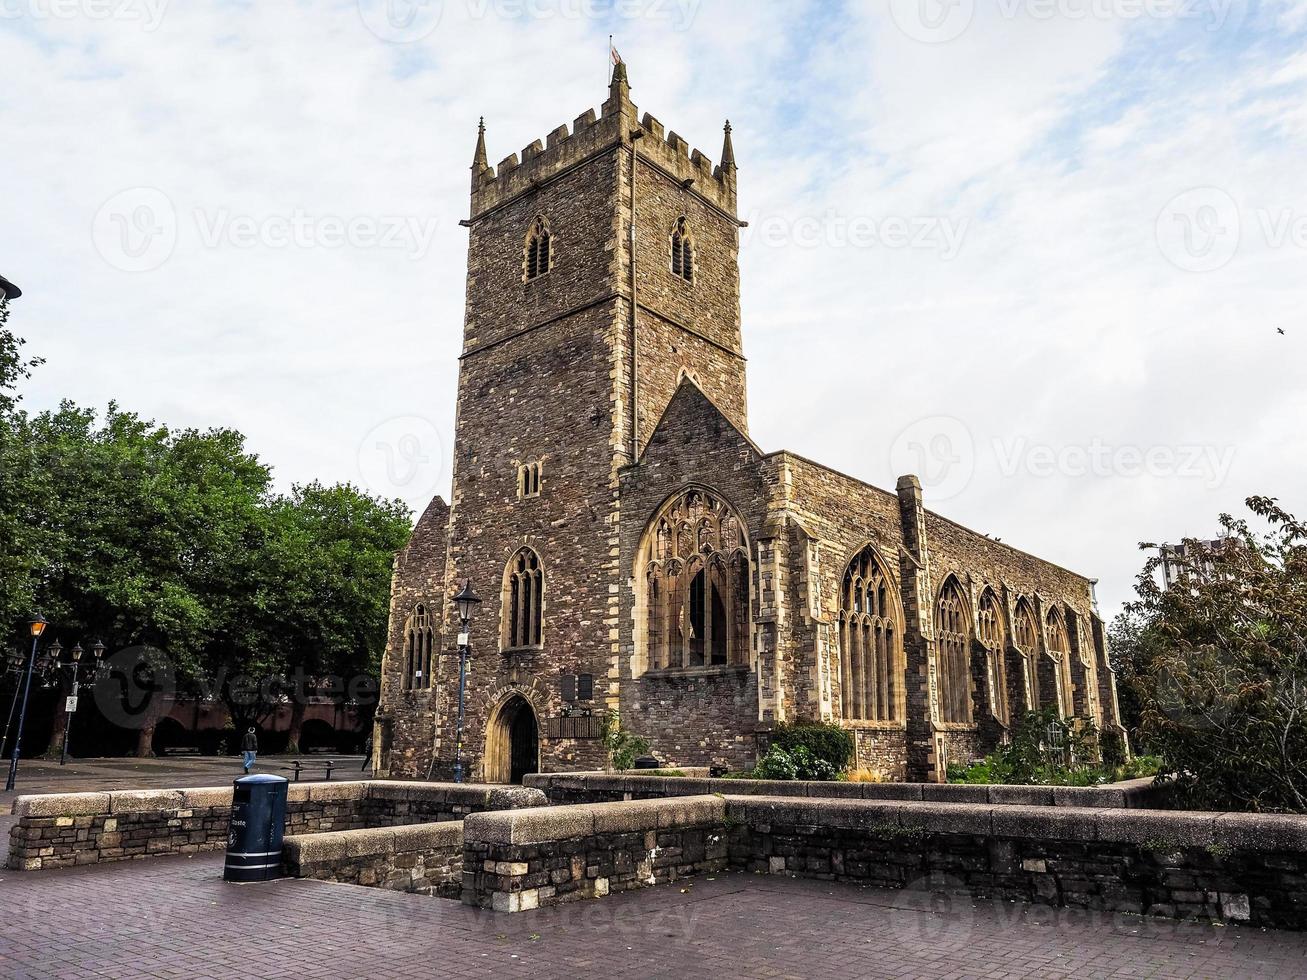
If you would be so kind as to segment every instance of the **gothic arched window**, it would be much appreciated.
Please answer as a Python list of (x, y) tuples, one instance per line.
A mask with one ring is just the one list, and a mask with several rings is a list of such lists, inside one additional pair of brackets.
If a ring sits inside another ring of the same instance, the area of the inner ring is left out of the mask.
[(505, 650), (538, 646), (542, 645), (543, 596), (543, 579), (539, 556), (530, 547), (522, 547), (510, 560), (506, 569), (502, 597), (502, 628), (501, 645)]
[(405, 690), (423, 689), (431, 686), (431, 672), (432, 652), (434, 644), (434, 630), (426, 606), (419, 603), (407, 622), (406, 641), (405, 671), (403, 686)]
[(551, 267), (551, 236), (547, 222), (543, 216), (537, 216), (528, 233), (525, 246), (524, 271), (524, 281), (530, 281), (549, 271)]
[(1026, 706), (1028, 710), (1039, 710), (1038, 683), (1034, 667), (1039, 647), (1036, 620), (1028, 602), (1024, 599), (1020, 599), (1017, 604), (1014, 618), (1013, 629), (1014, 643), (1022, 657), (1023, 683), (1026, 694)]
[(1059, 713), (1064, 717), (1071, 717), (1073, 713), (1072, 688), (1069, 644), (1064, 620), (1060, 611), (1055, 607), (1049, 611), (1046, 621), (1046, 643), (1049, 656), (1054, 662), (1054, 672)]
[(643, 561), (647, 653), (649, 669), (708, 666), (747, 665), (750, 661), (750, 565), (744, 523), (722, 499), (709, 491), (691, 488), (662, 507), (647, 530)]
[(671, 235), (671, 272), (688, 282), (693, 282), (694, 266), (694, 250), (693, 239), (686, 219), (682, 217), (677, 220)]
[(869, 545), (850, 562), (843, 579), (840, 610), (840, 647), (842, 712), (844, 719), (868, 721), (903, 721), (904, 669), (900, 614), (894, 584), (875, 550)]
[(1001, 723), (1007, 725), (1010, 721), (1006, 680), (1005, 646), (1003, 624), (998, 604), (992, 591), (987, 588), (982, 595), (978, 608), (977, 631), (979, 641), (986, 651), (986, 673), (991, 714)]
[(957, 580), (950, 576), (941, 590), (936, 609), (937, 658), (942, 721), (950, 723), (968, 723), (972, 721), (970, 685), (970, 625), (965, 600)]

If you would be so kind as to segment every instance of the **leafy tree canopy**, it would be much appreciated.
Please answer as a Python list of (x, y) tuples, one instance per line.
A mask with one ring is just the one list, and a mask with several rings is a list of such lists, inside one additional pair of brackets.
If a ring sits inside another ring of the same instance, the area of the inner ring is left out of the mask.
[(1268, 497), (1252, 497), (1246, 506), (1270, 527), (1258, 534), (1244, 521), (1221, 515), (1225, 544), (1214, 549), (1187, 540), (1188, 557), (1180, 560), (1180, 582), (1167, 589), (1159, 581), (1160, 555), (1149, 560), (1139, 578), (1138, 596), (1115, 625), (1114, 633), (1143, 743), (1162, 756), (1164, 775), (1174, 781), (1183, 803), (1197, 807), (1307, 812), (1307, 527)]
[[(386, 635), (391, 561), (410, 533), (410, 513), (402, 502), (376, 499), (351, 486), (313, 483), (276, 494), (268, 467), (246, 449), (243, 435), (230, 429), (172, 429), (110, 405), (103, 415), (70, 403), (33, 416), (17, 408), (16, 386), (32, 363), (17, 357), (21, 341), (0, 330), (0, 507), (0, 621), (14, 631), (36, 610), (44, 614), (64, 640), (101, 638), (111, 650), (137, 645), (151, 647), (180, 691), (222, 697), (239, 722), (252, 722), (286, 694), (352, 694), (341, 685), (329, 690), (283, 679), (333, 676), (348, 679), (375, 672)], [(152, 725), (146, 722), (140, 741), (145, 752)]]

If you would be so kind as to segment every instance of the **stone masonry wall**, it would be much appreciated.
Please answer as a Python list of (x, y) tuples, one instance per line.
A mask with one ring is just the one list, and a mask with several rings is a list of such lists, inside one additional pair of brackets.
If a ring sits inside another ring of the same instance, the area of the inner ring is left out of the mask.
[[(17, 798), (13, 812), (20, 818), (10, 829), (9, 867), (15, 870), (41, 870), (85, 864), (222, 850), (226, 845), (233, 790), (227, 787), (193, 789), (38, 795)], [(542, 792), (512, 787), (373, 782), (297, 784), (289, 785), (285, 831), (290, 836), (460, 819), (473, 812), (545, 805)]]
[(676, 880), (687, 875), (725, 868), (727, 859), (726, 801), (711, 796), (658, 801), (551, 807), (528, 814), (483, 814), (469, 818), (464, 825), (464, 876), (462, 894), (463, 903), (510, 913)]
[[(461, 374), (449, 559), (450, 592), (463, 577), (470, 577), (482, 598), (473, 627), (467, 684), (463, 750), (468, 770), (477, 780), (507, 780), (508, 774), (487, 771), (482, 759), (494, 713), (512, 696), (525, 697), (538, 721), (541, 765), (547, 769), (586, 768), (604, 763), (597, 739), (547, 739), (546, 719), (562, 714), (560, 673), (590, 673), (596, 677), (595, 709), (605, 708), (611, 661), (609, 572), (614, 506), (608, 441), (611, 428), (608, 343), (613, 314), (610, 307), (597, 307), (464, 361)], [(523, 545), (536, 550), (543, 572), (542, 644), (536, 648), (501, 650), (502, 590), (507, 564)], [(446, 775), (453, 769), (458, 688), (457, 617), (452, 605), (446, 612), (446, 646), (438, 677), (439, 730), (436, 773)], [(535, 459), (542, 463), (540, 496), (518, 497), (518, 465)]]
[(1307, 929), (1307, 818), (1290, 816), (940, 804), (730, 798), (727, 812), (732, 823), (731, 864), (755, 871), (856, 882), (882, 887), (944, 891), (1022, 902), (1171, 917), (1240, 921), (1271, 927)]
[(621, 566), (624, 570), (621, 673), (624, 688), (623, 711), (632, 730), (650, 739), (652, 753), (672, 765), (720, 765), (734, 769), (747, 768), (755, 760), (758, 711), (758, 659), (751, 649), (749, 664), (648, 670), (642, 606), (637, 597), (636, 566), (648, 524), (668, 498), (693, 486), (707, 486), (737, 513), (750, 534), (751, 570), (751, 617), (760, 616), (756, 530), (764, 524), (768, 489), (757, 464), (760, 455), (750, 441), (721, 413), (696, 384), (686, 380), (677, 391), (639, 465), (622, 472)]
[(284, 841), (283, 872), (288, 876), (374, 887), (458, 899), (462, 885), (463, 849), (462, 820), (396, 827), (392, 829), (365, 829), (287, 837)]
[(418, 521), (408, 542), (396, 557), (392, 581), (387, 646), (382, 660), (380, 700), (374, 726), (374, 770), (385, 775), (425, 776), (435, 732), (435, 662), (421, 686), (406, 680), (409, 621), (419, 604), (425, 606), (435, 633), (432, 649), (434, 661), (442, 648), (441, 632), (446, 584), (445, 576), (449, 507), (436, 496)]
[(640, 800), (706, 795), (793, 797), (821, 799), (854, 799), (1002, 805), (1149, 809), (1163, 805), (1166, 798), (1147, 778), (1107, 786), (1071, 787), (896, 783), (867, 783), (840, 781), (790, 781), (668, 777), (634, 774), (573, 773), (569, 774), (538, 774), (526, 777), (526, 786), (544, 793), (552, 805)]

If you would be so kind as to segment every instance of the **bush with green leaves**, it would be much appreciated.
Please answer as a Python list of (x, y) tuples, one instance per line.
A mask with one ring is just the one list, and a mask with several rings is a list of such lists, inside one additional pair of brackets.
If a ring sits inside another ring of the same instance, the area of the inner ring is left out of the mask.
[(1139, 599), (1129, 605), (1114, 634), (1131, 657), (1124, 683), (1139, 706), (1140, 742), (1164, 760), (1163, 777), (1173, 783), (1178, 803), (1193, 808), (1307, 812), (1307, 527), (1271, 498), (1251, 497), (1246, 506), (1269, 524), (1269, 531), (1254, 532), (1245, 521), (1222, 515), (1223, 543), (1214, 547), (1199, 541), (1186, 541), (1186, 555), (1169, 554), (1173, 584), (1168, 589), (1159, 584), (1160, 554), (1150, 558), (1138, 580)]
[(1119, 734), (1101, 731), (1089, 721), (1061, 719), (1056, 709), (1050, 707), (1038, 712), (1028, 712), (1020, 719), (1009, 742), (983, 759), (966, 766), (949, 766), (948, 782), (977, 784), (1092, 786), (1157, 773), (1157, 760), (1146, 757), (1128, 763), (1124, 758), (1124, 743)]
[(615, 770), (626, 770), (632, 768), (636, 758), (648, 752), (650, 748), (649, 740), (624, 730), (621, 726), (620, 717), (617, 711), (611, 710), (604, 715), (602, 734), (602, 741), (609, 755), (611, 768)]
[(854, 757), (854, 745), (851, 733), (838, 725), (823, 723), (795, 723), (778, 725), (772, 736), (772, 744), (793, 755), (800, 749), (804, 750), (812, 761), (806, 765), (809, 773), (820, 772), (821, 775), (811, 774), (798, 777), (806, 779), (835, 779), (851, 765)]

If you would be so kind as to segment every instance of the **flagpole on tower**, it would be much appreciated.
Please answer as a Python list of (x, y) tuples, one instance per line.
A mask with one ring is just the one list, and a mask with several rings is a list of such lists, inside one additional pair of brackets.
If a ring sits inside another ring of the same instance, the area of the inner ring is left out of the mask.
[(614, 66), (614, 62), (613, 55), (615, 48), (613, 43), (614, 35), (610, 33), (609, 38), (609, 54), (607, 59), (606, 78), (606, 86), (611, 85), (612, 74)]

